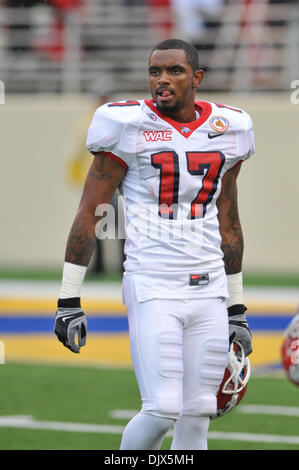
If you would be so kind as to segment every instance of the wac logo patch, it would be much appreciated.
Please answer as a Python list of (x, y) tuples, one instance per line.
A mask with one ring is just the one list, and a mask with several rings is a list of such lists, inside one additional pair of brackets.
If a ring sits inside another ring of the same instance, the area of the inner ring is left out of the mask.
[(172, 130), (166, 130), (164, 131), (144, 131), (143, 133), (144, 139), (145, 137), (146, 142), (168, 141), (170, 141), (172, 138)]

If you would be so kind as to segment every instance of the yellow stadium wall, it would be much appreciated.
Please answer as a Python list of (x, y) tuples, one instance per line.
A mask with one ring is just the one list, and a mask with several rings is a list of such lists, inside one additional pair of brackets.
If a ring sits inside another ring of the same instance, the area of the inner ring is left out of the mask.
[[(33, 267), (60, 268), (62, 264), (67, 236), (80, 199), (80, 182), (77, 186), (69, 177), (70, 162), (77, 153), (81, 154), (87, 128), (96, 102), (85, 96), (40, 96), (36, 95), (18, 96), (6, 96), (6, 103), (0, 106), (1, 132), (1, 165), (0, 180), (1, 202), (0, 206), (1, 228), (0, 263), (6, 267)], [(257, 152), (252, 159), (244, 163), (239, 178), (239, 189), (240, 211), (246, 246), (243, 271), (298, 272), (299, 249), (298, 186), (299, 162), (298, 154), (299, 105), (291, 104), (290, 94), (253, 96), (221, 95), (210, 94), (201, 98), (243, 108), (251, 114), (254, 122)], [(109, 241), (105, 243), (107, 265), (112, 269), (119, 264), (115, 241)], [(136, 98), (136, 96), (118, 97), (113, 99)], [(91, 161), (87, 153), (86, 160)]]

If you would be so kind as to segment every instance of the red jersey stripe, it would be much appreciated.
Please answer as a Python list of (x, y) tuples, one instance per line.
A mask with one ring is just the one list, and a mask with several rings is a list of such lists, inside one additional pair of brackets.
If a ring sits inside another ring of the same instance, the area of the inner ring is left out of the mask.
[(127, 170), (128, 170), (128, 166), (125, 161), (111, 152), (101, 151), (100, 153), (113, 159), (119, 163), (121, 165)]
[[(212, 111), (212, 107), (210, 103), (203, 101), (195, 102), (195, 109), (200, 113), (200, 117), (192, 122), (184, 123), (179, 122), (172, 119), (160, 112), (155, 104), (154, 99), (150, 100), (145, 100), (145, 104), (156, 114), (161, 118), (167, 122), (173, 127), (182, 135), (187, 138), (198, 128), (206, 122)], [(184, 132), (184, 128), (187, 128), (188, 132)]]

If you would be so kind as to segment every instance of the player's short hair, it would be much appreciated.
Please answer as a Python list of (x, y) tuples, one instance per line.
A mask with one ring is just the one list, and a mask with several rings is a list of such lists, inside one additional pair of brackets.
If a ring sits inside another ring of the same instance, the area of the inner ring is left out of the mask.
[(184, 50), (186, 57), (187, 61), (192, 68), (193, 72), (200, 69), (198, 53), (195, 47), (186, 41), (179, 39), (168, 39), (161, 42), (154, 47), (150, 55), (151, 56), (154, 51), (157, 50), (180, 49)]

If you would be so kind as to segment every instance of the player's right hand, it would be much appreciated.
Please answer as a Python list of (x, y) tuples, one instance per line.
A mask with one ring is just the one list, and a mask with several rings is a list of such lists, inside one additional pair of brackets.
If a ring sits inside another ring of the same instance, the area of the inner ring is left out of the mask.
[(54, 331), (57, 336), (59, 341), (66, 347), (75, 353), (80, 353), (80, 348), (86, 344), (87, 324), (87, 320), (86, 316), (82, 310), (80, 304), (80, 299), (58, 299), (58, 308), (56, 313)]

